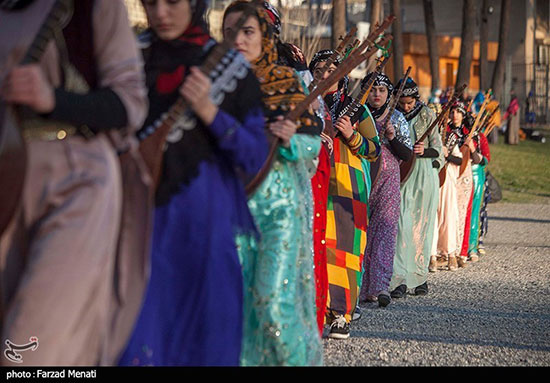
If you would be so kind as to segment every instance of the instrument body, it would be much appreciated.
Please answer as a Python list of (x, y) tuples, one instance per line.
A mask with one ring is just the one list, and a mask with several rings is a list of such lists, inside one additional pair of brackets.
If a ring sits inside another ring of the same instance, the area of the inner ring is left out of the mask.
[[(444, 123), (448, 113), (451, 107), (456, 100), (456, 98), (453, 94), (453, 96), (445, 105), (437, 117), (430, 126), (424, 133), (416, 142), (415, 144), (422, 142), (431, 134), (432, 130)], [(402, 161), (400, 166), (401, 186), (405, 183), (410, 176), (415, 164), (416, 160), (416, 155), (413, 155), (409, 161)], [(445, 166), (440, 172), (440, 186), (442, 185), (445, 179)], [(454, 94), (461, 94), (466, 87), (466, 83), (460, 87), (458, 89)]]
[[(158, 187), (162, 173), (164, 150), (167, 138), (174, 125), (188, 113), (190, 107), (181, 95), (172, 106), (161, 117), (147, 134), (143, 135), (140, 139), (139, 151), (151, 175), (155, 189)], [(199, 68), (205, 75), (209, 76), (210, 72), (214, 69), (220, 61), (232, 47), (238, 32), (247, 20), (261, 3), (259, 0), (255, 0), (250, 3), (250, 7), (247, 11), (243, 11), (236, 23), (234, 31), (222, 42), (213, 47), (204, 62)], [(127, 155), (127, 153), (122, 153), (121, 156)]]

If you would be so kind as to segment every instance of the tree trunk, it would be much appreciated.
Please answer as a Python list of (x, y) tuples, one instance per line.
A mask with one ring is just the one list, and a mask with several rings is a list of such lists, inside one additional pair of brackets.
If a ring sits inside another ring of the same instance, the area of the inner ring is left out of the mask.
[(392, 43), (393, 49), (393, 62), (394, 82), (398, 81), (402, 74), (404, 66), (404, 60), (403, 35), (402, 19), (401, 10), (401, 0), (391, 0), (390, 5), (390, 14), (396, 15), (396, 19), (392, 25), (392, 31), (393, 39)]
[(495, 64), (491, 86), (496, 100), (502, 100), (504, 84), (504, 78), (505, 64), (507, 53), (509, 29), (509, 25), (510, 19), (509, 15), (511, 4), (511, 0), (501, 0), (501, 14), (499, 32), (499, 42), (497, 60)]
[(489, 30), (488, 25), (488, 20), (489, 12), (488, 14), (489, 0), (482, 0), (481, 12), (480, 35), (480, 90), (484, 91), (488, 90), (489, 85), (488, 70), (488, 34)]
[(344, 37), (346, 34), (346, 0), (332, 0), (333, 9), (332, 10), (332, 48), (335, 49), (339, 44), (339, 37)]
[(471, 66), (473, 56), (474, 34), (474, 30), (476, 17), (475, 8), (475, 0), (464, 0), (463, 4), (462, 25), (461, 46), (457, 78), (455, 86), (457, 88), (463, 84), (469, 85)]
[(432, 80), (431, 87), (432, 92), (440, 88), (439, 63), (439, 55), (435, 22), (432, 0), (423, 0), (426, 36), (427, 34), (429, 56), (431, 76)]
[[(495, 64), (491, 85), (494, 97), (498, 101), (502, 104), (503, 98), (504, 78), (505, 64), (507, 53), (509, 29), (509, 25), (510, 19), (509, 14), (511, 6), (511, 0), (501, 0), (501, 10), (499, 32), (499, 40), (497, 60)], [(498, 134), (497, 129), (494, 129), (489, 136), (489, 142), (494, 144), (498, 142)], [(506, 109), (506, 105), (501, 105), (501, 113)]]
[[(381, 23), (383, 18), (383, 0), (372, 0), (370, 3), (371, 6), (370, 11), (370, 26), (369, 31), (374, 30), (375, 23)], [(377, 58), (375, 54), (368, 59), (366, 69), (367, 67), (367, 73), (371, 71), (374, 65), (373, 64)]]

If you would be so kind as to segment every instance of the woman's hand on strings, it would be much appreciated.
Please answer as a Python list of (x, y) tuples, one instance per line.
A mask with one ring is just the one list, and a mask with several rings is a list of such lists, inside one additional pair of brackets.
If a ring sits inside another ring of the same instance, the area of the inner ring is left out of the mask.
[(348, 116), (344, 116), (344, 117), (338, 119), (334, 126), (337, 130), (341, 132), (342, 134), (346, 139), (350, 139), (354, 132), (353, 126), (352, 126), (350, 118)]
[(419, 142), (414, 145), (413, 150), (414, 154), (419, 155), (417, 156), (422, 156), (424, 153), (424, 144), (423, 142)]
[(320, 103), (318, 99), (316, 99), (310, 104), (310, 108), (314, 111), (318, 110), (320, 106)]
[(273, 135), (281, 139), (283, 146), (288, 148), (290, 145), (290, 140), (297, 130), (297, 124), (294, 122), (284, 118), (284, 116), (278, 116), (276, 121), (269, 124), (269, 129)]
[(218, 107), (211, 102), (210, 98), (211, 82), (208, 76), (203, 73), (198, 67), (190, 67), (190, 74), (185, 78), (184, 82), (180, 88), (180, 93), (196, 115), (200, 118), (205, 125), (211, 125), (218, 111)]
[(322, 143), (325, 143), (330, 154), (333, 150), (333, 141), (331, 137), (325, 133), (322, 132), (321, 135)]
[(395, 130), (393, 125), (390, 121), (387, 125), (387, 126), (384, 133), (385, 137), (390, 141), (394, 139), (395, 137)]
[(473, 140), (469, 139), (467, 139), (466, 144), (467, 144), (469, 148), (471, 153), (474, 153), (476, 150), (475, 144), (474, 144)]
[(52, 85), (48, 82), (42, 70), (38, 64), (29, 64), (14, 68), (5, 79), (4, 84), (1, 90), (2, 97), (6, 102), (15, 104), (28, 106), (37, 113), (44, 114), (52, 112), (56, 105), (54, 89)]

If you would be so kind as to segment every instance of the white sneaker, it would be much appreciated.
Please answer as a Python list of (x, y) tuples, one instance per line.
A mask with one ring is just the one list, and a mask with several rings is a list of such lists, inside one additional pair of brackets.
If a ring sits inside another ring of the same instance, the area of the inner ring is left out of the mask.
[(352, 321), (355, 321), (361, 318), (362, 315), (359, 306), (356, 306), (356, 307), (352, 316)]
[(329, 338), (338, 339), (345, 339), (349, 338), (350, 334), (350, 326), (343, 315), (338, 315), (332, 322), (330, 326), (330, 331), (328, 335)]

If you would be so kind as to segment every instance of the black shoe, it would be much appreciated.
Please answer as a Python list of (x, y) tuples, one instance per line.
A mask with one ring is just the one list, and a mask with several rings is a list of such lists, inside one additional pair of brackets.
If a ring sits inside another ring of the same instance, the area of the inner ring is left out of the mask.
[(403, 298), (405, 295), (407, 291), (407, 286), (403, 284), (395, 288), (391, 293), (391, 297), (396, 299)]
[(377, 298), (379, 305), (379, 307), (384, 307), (388, 306), (391, 302), (391, 296), (384, 292), (382, 293), (380, 293)]
[(426, 281), (425, 283), (415, 288), (415, 295), (427, 295), (428, 293), (428, 285)]
[(356, 307), (353, 313), (352, 317), (352, 321), (355, 321), (361, 318), (361, 311), (359, 307), (360, 306), (356, 306)]
[(328, 336), (329, 338), (340, 339), (345, 339), (349, 338), (350, 334), (350, 326), (343, 315), (338, 315), (332, 322), (330, 326), (330, 330)]

